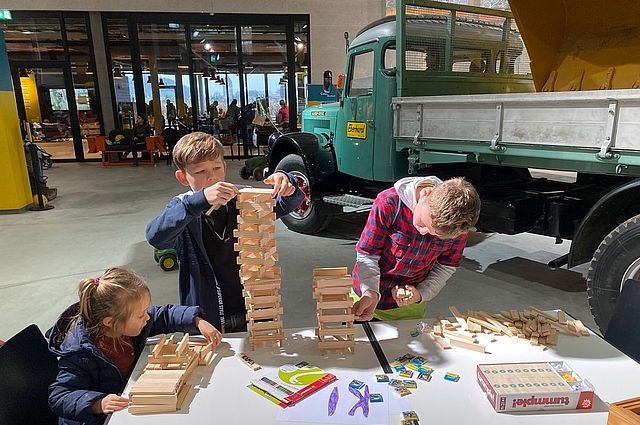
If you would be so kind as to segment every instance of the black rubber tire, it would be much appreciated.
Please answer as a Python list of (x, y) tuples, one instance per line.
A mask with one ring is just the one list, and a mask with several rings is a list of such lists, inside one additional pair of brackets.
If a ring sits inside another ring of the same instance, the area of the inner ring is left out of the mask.
[(262, 168), (260, 167), (258, 167), (253, 170), (253, 177), (255, 181), (262, 181), (264, 177), (264, 173)]
[(239, 170), (239, 174), (242, 179), (246, 180), (250, 178), (252, 174), (250, 170), (248, 169), (246, 165)]
[(609, 322), (614, 312), (616, 301), (620, 293), (624, 275), (630, 265), (640, 258), (640, 214), (624, 222), (611, 231), (600, 244), (595, 252), (590, 264), (587, 277), (587, 293), (592, 313), (596, 322), (603, 334), (605, 333)]
[[(318, 200), (313, 200), (309, 206), (310, 212), (305, 218), (298, 218), (294, 215), (290, 214), (283, 216), (282, 220), (289, 229), (299, 233), (308, 234), (312, 234), (319, 233), (327, 227), (333, 218), (333, 214), (328, 213), (329, 208), (325, 208), (322, 201)], [(309, 180), (309, 174), (301, 157), (295, 154), (291, 154), (284, 157), (279, 163), (277, 167), (278, 170), (303, 174), (308, 183)], [(314, 195), (311, 191), (312, 199)]]
[(159, 262), (161, 268), (165, 271), (170, 271), (175, 270), (178, 266), (178, 262), (176, 257), (172, 255), (168, 254), (169, 255), (164, 255), (160, 257)]

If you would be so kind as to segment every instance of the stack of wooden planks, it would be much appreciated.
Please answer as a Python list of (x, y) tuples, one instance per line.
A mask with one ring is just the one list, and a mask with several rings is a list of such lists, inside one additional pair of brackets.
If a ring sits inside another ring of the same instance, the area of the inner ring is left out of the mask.
[(317, 315), (318, 327), (316, 331), (319, 340), (318, 344), (322, 354), (333, 350), (354, 352), (355, 348), (353, 320), (354, 316), (352, 310), (353, 302), (349, 295), (352, 287), (352, 279), (346, 267), (336, 268), (317, 268), (313, 270), (313, 296), (317, 303)]
[(189, 334), (185, 334), (179, 343), (175, 343), (173, 334), (168, 340), (163, 334), (158, 344), (152, 348), (151, 353), (148, 357), (148, 363), (143, 373), (132, 386), (129, 392), (130, 404), (128, 411), (133, 414), (172, 412), (180, 409), (191, 387), (188, 381), (197, 365), (207, 365), (213, 355), (213, 343), (189, 343)]
[(545, 312), (535, 307), (530, 307), (521, 311), (515, 309), (511, 310), (504, 310), (498, 313), (487, 313), (483, 311), (469, 311), (465, 314), (461, 313), (454, 305), (450, 309), (454, 320), (450, 321), (441, 317), (437, 318), (433, 325), (432, 332), (435, 340), (442, 348), (459, 347), (481, 352), (486, 352), (486, 345), (480, 343), (477, 335), (484, 334), (503, 335), (528, 340), (531, 345), (538, 346), (545, 350), (547, 346), (555, 346), (558, 342), (558, 336), (560, 332), (578, 337), (583, 336), (590, 336), (589, 332), (580, 320), (571, 319), (561, 310), (553, 314)]
[(275, 214), (273, 210), (276, 201), (272, 198), (272, 189), (245, 188), (240, 190), (237, 206), (239, 210), (238, 221), (238, 229), (234, 230), (234, 234), (238, 239), (238, 243), (234, 247), (239, 253), (237, 262), (240, 266), (240, 276), (245, 300), (247, 324), (249, 334), (250, 350), (254, 349), (257, 343), (276, 342), (279, 346), (284, 339), (282, 316), (281, 297), (279, 292), (281, 281), (280, 268), (275, 266), (278, 256), (274, 237), (275, 227)]

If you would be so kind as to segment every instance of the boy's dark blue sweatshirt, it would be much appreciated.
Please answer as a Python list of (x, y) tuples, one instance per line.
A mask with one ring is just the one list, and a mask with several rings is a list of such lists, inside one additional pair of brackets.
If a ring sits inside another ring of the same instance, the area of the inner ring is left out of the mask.
[[(146, 236), (149, 243), (156, 248), (161, 249), (175, 248), (178, 252), (179, 266), (179, 293), (181, 305), (198, 305), (204, 310), (206, 320), (224, 333), (224, 317), (225, 313), (222, 297), (221, 285), (217, 280), (203, 241), (202, 216), (208, 211), (211, 206), (207, 201), (202, 190), (195, 192), (191, 191), (174, 197), (168, 204), (163, 212), (151, 221), (147, 227)], [(296, 187), (296, 191), (288, 197), (277, 196), (275, 208), (276, 217), (280, 218), (294, 210), (299, 206), (304, 198), (304, 194), (298, 187), (296, 178), (290, 174), (286, 173), (291, 183)], [(235, 199), (228, 203), (229, 209), (229, 214), (237, 214)]]

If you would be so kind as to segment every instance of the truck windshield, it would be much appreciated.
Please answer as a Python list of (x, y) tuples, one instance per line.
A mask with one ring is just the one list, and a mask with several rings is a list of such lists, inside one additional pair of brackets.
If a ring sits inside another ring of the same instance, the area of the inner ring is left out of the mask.
[(356, 54), (351, 57), (351, 68), (348, 96), (353, 97), (364, 96), (373, 94), (373, 74), (374, 54), (373, 50)]

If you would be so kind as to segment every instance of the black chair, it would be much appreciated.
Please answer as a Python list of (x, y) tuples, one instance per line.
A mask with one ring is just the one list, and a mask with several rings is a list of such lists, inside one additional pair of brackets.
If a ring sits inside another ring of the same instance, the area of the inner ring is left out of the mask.
[(0, 383), (0, 425), (54, 425), (58, 423), (58, 419), (51, 411), (48, 405), (48, 388), (55, 380), (58, 370), (58, 364), (57, 357), (48, 350), (48, 344), (38, 327), (33, 324), (24, 329), (6, 342), (0, 349), (0, 367), (2, 371), (2, 377)]
[(636, 361), (640, 363), (640, 328), (638, 325), (640, 318), (640, 281), (629, 279), (624, 283), (623, 288), (618, 298), (614, 312), (606, 331), (605, 336), (605, 340)]

